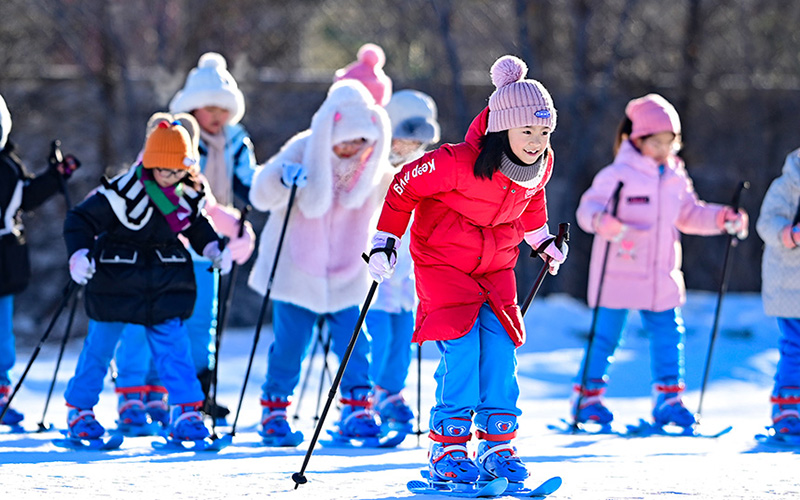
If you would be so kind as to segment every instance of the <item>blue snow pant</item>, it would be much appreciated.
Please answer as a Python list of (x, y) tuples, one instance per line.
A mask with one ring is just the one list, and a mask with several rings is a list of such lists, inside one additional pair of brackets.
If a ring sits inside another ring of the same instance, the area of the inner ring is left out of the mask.
[(779, 348), (780, 356), (774, 380), (775, 380), (773, 395), (780, 396), (783, 388), (793, 388), (793, 393), (797, 393), (797, 388), (800, 388), (800, 319), (796, 318), (778, 318), (777, 321), (781, 335), (779, 339)]
[(391, 394), (399, 393), (404, 387), (411, 360), (411, 341), (414, 329), (414, 315), (412, 311), (404, 311), (397, 313), (391, 313), (379, 310), (369, 310), (366, 319), (367, 331), (371, 337), (372, 357), (372, 362), (370, 366), (370, 376), (374, 383)]
[[(171, 404), (182, 404), (202, 402), (204, 397), (190, 358), (189, 343), (185, 328), (180, 319), (174, 318), (154, 326), (144, 327), (146, 339), (163, 385), (168, 390)], [(91, 409), (97, 404), (104, 385), (104, 379), (118, 341), (127, 323), (94, 321), (90, 324), (88, 334), (79, 358), (73, 378), (69, 382), (64, 396), (68, 405), (81, 409)]]
[[(682, 384), (684, 380), (685, 366), (685, 355), (684, 351), (685, 331), (680, 307), (660, 312), (640, 310), (643, 325), (650, 338), (651, 372), (653, 383), (668, 385)], [(595, 334), (590, 353), (585, 354), (575, 383), (580, 385), (587, 354), (589, 358), (587, 370), (587, 388), (592, 389), (605, 387), (608, 379), (607, 373), (626, 326), (629, 313), (628, 309), (614, 309), (598, 307)]]
[(517, 371), (516, 347), (505, 329), (488, 304), (484, 303), (481, 307), (477, 320), (470, 331), (460, 338), (435, 342), (442, 356), (434, 376), (437, 385), (435, 395), (436, 403), (431, 412), (429, 426), (440, 433), (444, 419), (453, 418), (471, 420), (473, 411), (476, 428), (486, 431), (489, 417), (493, 414), (513, 415), (515, 420), (522, 412), (517, 406), (519, 394)]
[[(319, 314), (304, 308), (283, 301), (274, 301), (272, 305), (273, 309), (273, 324), (274, 340), (268, 351), (266, 380), (262, 387), (262, 396), (265, 400), (276, 397), (287, 398), (291, 396), (299, 381), (302, 362), (308, 352), (311, 342), (315, 323), (320, 316), (325, 319), (331, 338), (331, 348), (341, 361), (346, 350), (359, 317), (359, 307), (354, 306), (332, 313)], [(340, 389), (342, 393), (346, 393), (357, 387), (371, 388), (372, 384), (369, 375), (369, 358), (370, 340), (362, 327), (341, 380)]]
[[(208, 272), (209, 260), (196, 260), (193, 262), (197, 289), (197, 297), (192, 315), (184, 324), (188, 334), (192, 360), (197, 374), (207, 370), (213, 369), (217, 320), (218, 282), (215, 273)], [(145, 330), (142, 325), (130, 324), (123, 330), (116, 356), (117, 372), (116, 384), (118, 388), (131, 387), (146, 385), (162, 385), (158, 379), (158, 375), (145, 339)]]
[(9, 386), (11, 383), (10, 376), (10, 372), (15, 363), (15, 338), (13, 332), (13, 295), (8, 295), (0, 296), (0, 386)]

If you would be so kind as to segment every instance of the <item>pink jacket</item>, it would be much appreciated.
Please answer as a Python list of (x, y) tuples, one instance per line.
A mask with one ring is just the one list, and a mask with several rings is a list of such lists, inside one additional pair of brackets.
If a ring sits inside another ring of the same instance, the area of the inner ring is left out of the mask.
[[(602, 169), (595, 177), (591, 186), (582, 196), (576, 215), (579, 226), (588, 233), (594, 233), (593, 220), (598, 213), (614, 211), (612, 198), (619, 182), (623, 183), (618, 202), (617, 218), (630, 227), (620, 242), (611, 242), (599, 306), (610, 308), (662, 311), (682, 305), (685, 301), (685, 285), (681, 270), (682, 256), (680, 233), (703, 235), (715, 235), (723, 233), (717, 224), (717, 215), (725, 206), (700, 202), (681, 158), (671, 156), (661, 175), (655, 161), (640, 154), (630, 141), (625, 141), (612, 164)], [(590, 308), (595, 306), (607, 240), (596, 236), (593, 243), (587, 296)]]

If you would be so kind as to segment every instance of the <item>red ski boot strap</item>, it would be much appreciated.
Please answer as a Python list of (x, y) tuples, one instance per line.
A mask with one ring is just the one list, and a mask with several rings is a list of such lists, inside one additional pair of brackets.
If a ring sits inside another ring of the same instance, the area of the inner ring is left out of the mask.
[(776, 396), (772, 395), (769, 401), (774, 404), (781, 404), (779, 405), (788, 404), (800, 404), (800, 395), (784, 396)]
[(447, 436), (440, 434), (436, 433), (431, 430), (428, 436), (432, 441), (443, 443), (452, 444), (462, 444), (468, 442), (472, 436), (472, 432), (462, 436)]
[(489, 434), (482, 431), (478, 429), (476, 432), (476, 438), (491, 441), (507, 441), (512, 439), (516, 437), (517, 431), (515, 430), (509, 433), (499, 434)]
[(582, 397), (590, 397), (603, 395), (605, 391), (605, 387), (595, 388), (582, 388), (578, 385), (573, 385), (573, 392), (580, 392)]
[(366, 399), (363, 400), (361, 399), (341, 398), (340, 401), (342, 404), (366, 408), (371, 408), (371, 403)]
[(682, 383), (678, 384), (671, 385), (663, 384), (655, 384), (655, 390), (660, 393), (678, 393), (683, 392), (685, 388), (685, 384)]
[(10, 389), (9, 386), (0, 386), (0, 396), (5, 396), (9, 394), (10, 393)]
[(287, 400), (277, 401), (273, 401), (262, 399), (261, 398), (260, 403), (262, 407), (266, 407), (271, 409), (280, 409), (287, 408), (291, 403)]
[(119, 387), (115, 388), (115, 393), (119, 394), (123, 394), (144, 393), (149, 390), (149, 386), (133, 386), (129, 387)]
[(168, 392), (164, 386), (154, 385), (147, 385), (146, 388), (147, 392), (154, 393), (162, 393), (167, 394)]

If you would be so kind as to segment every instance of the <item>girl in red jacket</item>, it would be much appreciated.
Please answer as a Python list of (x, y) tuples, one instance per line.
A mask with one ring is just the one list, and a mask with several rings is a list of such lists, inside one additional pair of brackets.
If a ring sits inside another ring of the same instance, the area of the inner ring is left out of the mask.
[[(494, 63), (490, 72), (496, 88), (487, 107), (474, 119), (462, 144), (446, 144), (403, 167), (390, 185), (377, 227), (369, 264), (370, 274), (378, 282), (391, 276), (396, 259), (387, 242), (396, 248), (414, 210), (410, 247), (415, 266), (416, 286), (419, 301), (413, 342), (435, 341), (442, 357), (436, 372), (436, 404), (431, 410), (429, 468), (432, 479), (468, 483), (484, 478), (503, 476), (513, 482), (522, 482), (529, 474), (510, 442), (515, 435), (519, 415), (515, 349), (525, 342), (525, 330), (517, 301), (514, 269), (523, 237), (549, 264), (552, 275), (566, 258), (567, 248), (558, 249), (548, 229), (544, 187), (552, 174), (553, 154), (548, 140), (556, 125), (556, 112), (550, 95), (539, 81), (524, 79), (528, 67), (518, 57), (503, 56)], [(466, 447), (473, 419), (479, 443), (475, 462), (469, 459)]]

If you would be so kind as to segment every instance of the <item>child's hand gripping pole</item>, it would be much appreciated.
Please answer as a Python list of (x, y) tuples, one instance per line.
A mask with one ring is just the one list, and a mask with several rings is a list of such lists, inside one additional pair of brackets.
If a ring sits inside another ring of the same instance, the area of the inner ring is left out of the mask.
[[(544, 255), (543, 258), (545, 261), (532, 287), (521, 308), (521, 313), (523, 318), (539, 289), (546, 275), (551, 268), (550, 260), (553, 259), (548, 255)], [(569, 223), (560, 223), (558, 232), (554, 240), (555, 247), (560, 251), (562, 251), (565, 257), (567, 252), (562, 250), (565, 243), (569, 241)], [(535, 257), (541, 255), (537, 249), (533, 249), (531, 253), (531, 257)]]

